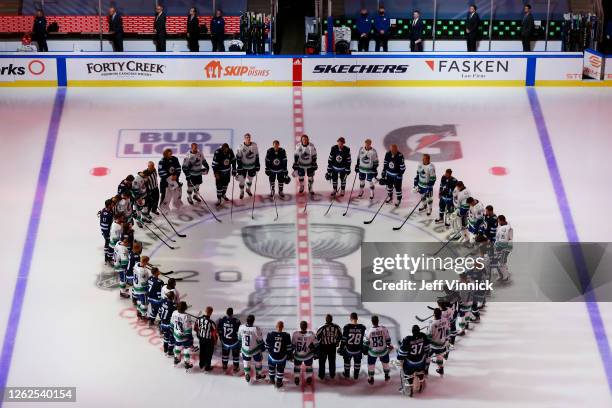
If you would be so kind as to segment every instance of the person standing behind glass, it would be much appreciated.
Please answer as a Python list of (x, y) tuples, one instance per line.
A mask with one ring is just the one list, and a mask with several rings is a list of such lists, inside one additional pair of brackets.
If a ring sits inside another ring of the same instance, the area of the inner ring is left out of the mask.
[(357, 19), (357, 31), (359, 36), (358, 45), (358, 51), (369, 51), (370, 36), (372, 28), (373, 21), (371, 17), (369, 17), (367, 9), (361, 8), (360, 15)]
[(225, 26), (225, 21), (222, 15), (222, 11), (219, 9), (217, 9), (214, 17), (212, 18), (210, 30), (211, 34), (212, 50), (214, 52), (225, 52), (224, 40)]
[(467, 52), (475, 52), (477, 49), (477, 41), (480, 19), (478, 13), (476, 12), (477, 6), (473, 4), (469, 6), (469, 10), (466, 25)]
[(410, 48), (412, 52), (423, 52), (423, 36), (424, 24), (421, 18), (419, 9), (413, 12), (413, 18), (411, 26), (410, 39)]
[(524, 15), (521, 26), (521, 39), (523, 48), (523, 52), (531, 52), (531, 41), (535, 28), (534, 20), (533, 16), (531, 12), (531, 5), (527, 4), (523, 8)]
[(154, 22), (154, 32), (155, 30), (154, 39), (155, 43), (157, 52), (166, 52), (166, 15), (164, 11), (164, 7), (161, 5), (156, 5), (156, 14)]
[(37, 41), (38, 47), (38, 52), (48, 52), (48, 48), (46, 39), (48, 35), (47, 28), (47, 21), (42, 10), (36, 10), (36, 15), (34, 21), (32, 31), (32, 35), (33, 39)]
[(193, 7), (189, 9), (189, 14), (187, 18), (187, 37), (188, 47), (190, 52), (199, 52), (199, 42), (200, 28), (198, 14), (197, 8)]
[(390, 20), (385, 14), (385, 10), (383, 6), (380, 6), (378, 15), (374, 18), (375, 38), (375, 42), (376, 52), (379, 52), (382, 46), (383, 51), (386, 52), (388, 51), (388, 40), (390, 28)]
[(113, 52), (123, 52), (123, 33), (124, 35), (122, 18), (119, 14), (114, 6), (109, 7), (109, 31), (111, 35), (111, 39), (113, 47)]

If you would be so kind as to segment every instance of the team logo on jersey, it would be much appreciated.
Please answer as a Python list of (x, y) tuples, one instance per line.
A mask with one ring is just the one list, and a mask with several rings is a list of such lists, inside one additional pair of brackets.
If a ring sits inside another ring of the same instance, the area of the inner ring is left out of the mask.
[(229, 159), (225, 159), (223, 162), (224, 166), (228, 166), (230, 165), (230, 161)]
[(343, 157), (341, 155), (337, 155), (335, 158), (335, 159), (337, 163), (341, 163), (343, 161)]
[(391, 162), (388, 163), (388, 167), (391, 169), (394, 169), (395, 167), (395, 163), (391, 161)]
[(457, 160), (462, 158), (462, 151), (460, 142), (457, 137), (456, 126), (451, 124), (447, 125), (420, 125), (408, 126), (396, 129), (388, 133), (384, 138), (384, 145), (387, 150), (393, 144), (397, 144), (399, 149), (404, 155), (406, 160), (415, 161), (421, 161), (422, 155), (426, 153), (430, 155), (432, 161), (448, 161)]
[(278, 159), (274, 159), (273, 161), (273, 165), (275, 166), (279, 166), (280, 164), (280, 160)]
[(231, 146), (233, 142), (234, 129), (120, 129), (118, 135), (116, 157), (121, 158), (146, 157), (160, 158), (164, 150), (168, 148), (172, 149), (174, 155), (182, 156), (188, 154), (190, 151), (192, 143), (196, 143), (200, 152), (212, 155), (216, 149), (220, 147), (223, 143), (227, 143)]

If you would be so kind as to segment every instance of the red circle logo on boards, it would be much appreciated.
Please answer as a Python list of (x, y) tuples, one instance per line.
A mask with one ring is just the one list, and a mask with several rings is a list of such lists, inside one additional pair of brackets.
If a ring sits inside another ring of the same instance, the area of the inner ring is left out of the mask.
[(39, 60), (32, 60), (28, 65), (28, 69), (31, 74), (34, 75), (41, 75), (45, 70), (45, 66), (43, 62)]

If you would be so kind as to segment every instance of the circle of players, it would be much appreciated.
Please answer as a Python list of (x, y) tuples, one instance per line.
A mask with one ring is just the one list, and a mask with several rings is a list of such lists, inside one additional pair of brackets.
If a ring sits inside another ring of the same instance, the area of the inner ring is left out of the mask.
[[(159, 327), (163, 340), (163, 353), (174, 357), (174, 365), (183, 362), (185, 369), (192, 369), (191, 352), (199, 351), (199, 367), (207, 372), (213, 370), (211, 361), (217, 340), (221, 342), (223, 372), (227, 370), (231, 353), (234, 374), (239, 372), (239, 361), (242, 356), (246, 382), (264, 379), (262, 367), (263, 352), (267, 350), (269, 382), (282, 388), (286, 361), (293, 361), (295, 385), (300, 384), (302, 365), (307, 383), (312, 384), (313, 360), (319, 359), (319, 378), (324, 379), (327, 360), (331, 379), (335, 377), (336, 352), (344, 358), (344, 378), (350, 378), (351, 361), (355, 381), (359, 378), (362, 356), (367, 356), (368, 383), (373, 384), (376, 360), (382, 363), (385, 381), (390, 379), (390, 353), (393, 348), (388, 330), (372, 315), (370, 329), (359, 323), (357, 313), (352, 313), (343, 329), (334, 323), (331, 315), (326, 315), (326, 323), (314, 333), (305, 321), (299, 322), (300, 329), (291, 335), (284, 331), (284, 322), (280, 321), (264, 338), (261, 329), (255, 325), (255, 316), (249, 315), (243, 324), (228, 307), (225, 316), (215, 322), (211, 319), (213, 308), (207, 307), (202, 316), (190, 315), (186, 301), (180, 301), (175, 279), (162, 280), (166, 275), (149, 263), (149, 257), (141, 256), (142, 244), (134, 239), (134, 221), (139, 227), (154, 222), (153, 216), (164, 212), (182, 207), (182, 183), (178, 181), (183, 171), (187, 185), (187, 200), (191, 205), (204, 200), (199, 191), (203, 177), (209, 173), (209, 166), (198, 145), (193, 142), (181, 165), (170, 149), (165, 149), (156, 169), (153, 161), (135, 177), (130, 175), (119, 184), (117, 195), (107, 200), (98, 215), (104, 241), (105, 262), (113, 267), (119, 279), (120, 295), (133, 300), (139, 318)], [(439, 300), (426, 333), (417, 325), (412, 326), (412, 334), (402, 339), (396, 357), (401, 367), (401, 391), (411, 396), (424, 388), (430, 362), (434, 360), (439, 374), (444, 375), (444, 363), (454, 346), (456, 335), (464, 335), (471, 322), (479, 322), (486, 296), (448, 296)], [(451, 168), (441, 177), (439, 189), (439, 215), (435, 222), (454, 229), (448, 241), (456, 239), (470, 243), (478, 242), (481, 253), (490, 253), (491, 269), (494, 261), (501, 281), (508, 281), (507, 257), (512, 248), (512, 229), (503, 215), (496, 216), (491, 205), (486, 207), (473, 197), (462, 181), (453, 178)], [(228, 201), (227, 190), (232, 176), (238, 181), (241, 200), (245, 193), (252, 197), (251, 187), (260, 167), (258, 148), (248, 132), (235, 154), (227, 143), (216, 149), (212, 161), (218, 208)], [(359, 150), (354, 170), (360, 181), (358, 197), (363, 197), (368, 182), (370, 200), (374, 199), (376, 181), (387, 188), (386, 203), (391, 203), (395, 192), (395, 206), (399, 207), (402, 197), (402, 181), (406, 168), (403, 156), (394, 143), (385, 154), (383, 168), (378, 179), (378, 155), (369, 138)], [(351, 170), (351, 153), (342, 136), (330, 150), (325, 178), (332, 183), (332, 197), (345, 196), (347, 177)], [(295, 150), (292, 176), (298, 179), (300, 194), (304, 193), (306, 179), (310, 196), (314, 196), (313, 183), (317, 166), (317, 151), (307, 135), (303, 135)], [(276, 139), (265, 155), (265, 171), (270, 183), (270, 197), (275, 198), (276, 187), (281, 200), (285, 197), (282, 187), (290, 182), (286, 152)], [(433, 190), (436, 179), (435, 166), (425, 153), (414, 177), (414, 191), (420, 195), (419, 211), (431, 215), (433, 203)], [(193, 346), (193, 332), (199, 340), (199, 346)], [(252, 377), (251, 362), (256, 370)]]

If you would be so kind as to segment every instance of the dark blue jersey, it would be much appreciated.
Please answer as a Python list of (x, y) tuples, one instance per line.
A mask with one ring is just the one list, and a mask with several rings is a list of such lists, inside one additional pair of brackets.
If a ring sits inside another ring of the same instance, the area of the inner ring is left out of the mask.
[(163, 180), (171, 175), (176, 174), (178, 178), (181, 173), (181, 167), (178, 159), (174, 156), (169, 156), (171, 157), (161, 159), (158, 164), (158, 174), (160, 179)]
[(214, 172), (226, 172), (236, 169), (236, 160), (234, 152), (230, 149), (227, 150), (227, 152), (223, 152), (222, 148), (218, 148), (214, 153), (212, 163), (212, 168)]
[(281, 361), (286, 359), (290, 357), (292, 352), (292, 344), (290, 335), (286, 332), (282, 332), (272, 331), (266, 336), (265, 345), (270, 357), (274, 360)]
[(122, 197), (124, 193), (127, 193), (131, 198), (132, 194), (132, 187), (131, 183), (126, 180), (122, 180), (117, 189), (117, 194)]
[(219, 333), (219, 337), (222, 343), (227, 346), (234, 346), (239, 343), (238, 334), (238, 330), (241, 324), (240, 320), (235, 317), (224, 316), (218, 320), (217, 326)]
[(102, 233), (102, 235), (107, 236), (110, 234), (110, 228), (112, 224), (113, 220), (113, 213), (109, 209), (105, 208), (100, 211), (99, 215), (100, 219), (100, 226)]
[(140, 261), (141, 254), (130, 251), (129, 254), (127, 272), (128, 275), (132, 275), (134, 266)]
[(266, 171), (270, 171), (275, 173), (282, 172), (287, 172), (287, 157), (285, 149), (281, 148), (277, 150), (273, 148), (269, 148), (266, 153), (265, 162), (265, 167)]
[(170, 320), (173, 313), (176, 309), (176, 304), (168, 299), (164, 299), (158, 313), (160, 320), (161, 324), (170, 324)]
[(390, 151), (385, 154), (383, 171), (383, 175), (390, 175), (394, 176), (403, 175), (405, 171), (405, 166), (404, 157), (401, 152), (397, 152), (394, 156)]
[(337, 145), (333, 145), (331, 149), (330, 154), (328, 158), (328, 172), (335, 171), (345, 171), (349, 172), (351, 164), (351, 155), (349, 147), (345, 146), (341, 149)]
[(429, 341), (427, 337), (424, 333), (419, 333), (416, 335), (406, 336), (402, 341), (399, 349), (398, 350), (398, 360), (407, 360), (414, 363), (422, 363), (429, 354)]
[(482, 223), (481, 228), (481, 234), (485, 236), (489, 240), (494, 243), (498, 224), (497, 216), (494, 214), (490, 216), (485, 215), (484, 219), (484, 223)]
[(453, 177), (448, 177), (445, 175), (443, 175), (440, 180), (439, 194), (440, 198), (448, 201), (452, 201), (453, 197), (453, 192), (455, 188), (457, 183), (457, 179)]
[(361, 353), (363, 345), (363, 340), (366, 329), (365, 325), (359, 324), (350, 324), (350, 323), (344, 326), (342, 335), (341, 348), (345, 349), (349, 352), (354, 354), (357, 353)]
[(159, 300), (161, 299), (161, 291), (164, 284), (162, 280), (155, 276), (150, 276), (147, 281), (148, 288), (147, 291), (147, 298)]

